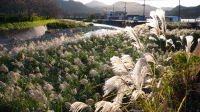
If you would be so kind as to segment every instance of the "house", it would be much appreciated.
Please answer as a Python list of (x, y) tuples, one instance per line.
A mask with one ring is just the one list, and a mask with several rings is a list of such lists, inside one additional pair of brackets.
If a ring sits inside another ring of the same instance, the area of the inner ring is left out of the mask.
[[(165, 17), (166, 21), (167, 22), (179, 22), (179, 17), (177, 16), (167, 16)], [(180, 19), (181, 21), (181, 18)]]
[(127, 17), (127, 20), (142, 21), (145, 21), (146, 19), (146, 17), (145, 16), (137, 15), (127, 15), (126, 19)]
[(108, 20), (114, 20), (112, 19), (117, 20), (125, 20), (126, 19), (126, 15), (127, 13), (123, 11), (114, 11), (116, 12), (111, 11), (109, 12), (107, 12), (106, 15)]

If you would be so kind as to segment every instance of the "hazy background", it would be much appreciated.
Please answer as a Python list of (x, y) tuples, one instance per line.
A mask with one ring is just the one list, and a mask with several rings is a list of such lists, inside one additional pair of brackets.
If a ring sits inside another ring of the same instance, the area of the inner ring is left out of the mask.
[[(174, 7), (178, 5), (179, 4), (179, 0), (146, 0), (146, 3), (152, 6), (157, 7)], [(142, 3), (145, 1), (141, 0), (96, 0), (102, 2), (108, 5), (111, 5), (116, 2), (120, 1), (133, 2)], [(200, 0), (181, 0), (181, 5), (186, 6), (195, 6), (200, 5)], [(85, 4), (86, 3), (93, 1), (94, 0), (76, 0), (74, 1), (79, 1)]]
[[(89, 17), (104, 18), (106, 17), (106, 12), (111, 11), (113, 11), (113, 5), (111, 4), (114, 4), (114, 11), (125, 11), (125, 1), (126, 1), (126, 11), (128, 15), (143, 15), (144, 11), (143, 0), (97, 0), (96, 1), (92, 0), (0, 0), (0, 20), (2, 16), (2, 20), (8, 20), (4, 18), (6, 17), (13, 16), (27, 16), (29, 17), (33, 15), (38, 16), (43, 16), (49, 18), (85, 18)], [(165, 12), (166, 10), (166, 15), (171, 16), (178, 16), (179, 14), (179, 0), (146, 0), (145, 15), (149, 16), (150, 12), (157, 9), (158, 8), (162, 8)], [(200, 0), (181, 0), (181, 17), (184, 18), (195, 18), (200, 17)]]

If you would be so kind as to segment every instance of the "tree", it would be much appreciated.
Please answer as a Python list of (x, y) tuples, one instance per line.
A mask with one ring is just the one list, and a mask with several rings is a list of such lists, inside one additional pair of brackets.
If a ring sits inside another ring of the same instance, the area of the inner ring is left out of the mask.
[(25, 0), (0, 0), (0, 14), (3, 15), (22, 15), (26, 12), (25, 7), (26, 3), (25, 5)]
[(61, 10), (55, 0), (0, 0), (0, 14), (3, 15), (30, 15), (35, 14), (35, 15), (51, 17), (56, 17), (56, 18), (61, 16)]

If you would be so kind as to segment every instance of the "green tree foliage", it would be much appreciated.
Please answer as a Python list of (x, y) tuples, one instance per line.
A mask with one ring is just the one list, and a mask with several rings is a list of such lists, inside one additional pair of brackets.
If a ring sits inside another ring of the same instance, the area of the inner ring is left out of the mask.
[(54, 0), (1, 0), (0, 3), (0, 15), (7, 16), (13, 15), (17, 16), (20, 15), (31, 15), (33, 14), (42, 16), (53, 17), (59, 17), (61, 15), (61, 11), (60, 9)]

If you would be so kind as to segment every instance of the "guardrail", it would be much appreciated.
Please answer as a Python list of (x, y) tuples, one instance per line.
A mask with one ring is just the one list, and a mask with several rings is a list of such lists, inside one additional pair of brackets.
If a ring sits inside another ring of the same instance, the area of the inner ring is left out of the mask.
[(104, 24), (111, 25), (121, 27), (132, 26), (133, 27), (137, 25), (144, 24), (147, 22), (145, 21), (140, 21), (126, 20), (105, 20), (101, 22)]

